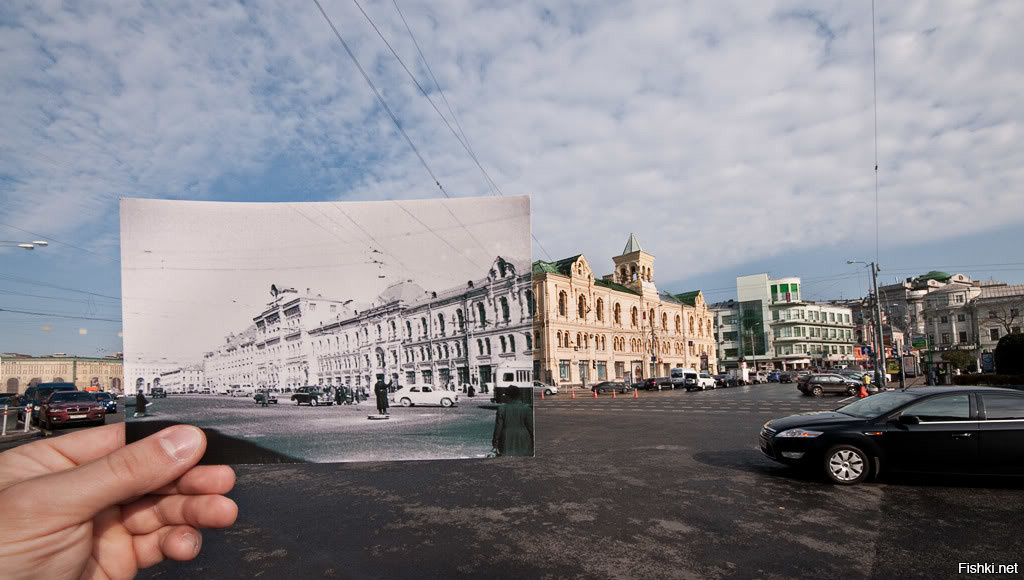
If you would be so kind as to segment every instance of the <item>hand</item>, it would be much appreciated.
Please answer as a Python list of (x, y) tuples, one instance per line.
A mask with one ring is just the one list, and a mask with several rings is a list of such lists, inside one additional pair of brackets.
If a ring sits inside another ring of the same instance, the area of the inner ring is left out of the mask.
[(0, 453), (0, 573), (4, 578), (87, 579), (131, 579), (139, 569), (152, 566), (165, 559), (190, 560), (200, 552), (201, 538), (198, 528), (218, 528), (233, 525), (237, 515), (237, 504), (223, 496), (234, 486), (235, 474), (228, 466), (195, 466), (205, 451), (206, 437), (199, 428), (181, 425), (170, 427), (126, 447), (123, 423), (81, 431), (28, 444)]

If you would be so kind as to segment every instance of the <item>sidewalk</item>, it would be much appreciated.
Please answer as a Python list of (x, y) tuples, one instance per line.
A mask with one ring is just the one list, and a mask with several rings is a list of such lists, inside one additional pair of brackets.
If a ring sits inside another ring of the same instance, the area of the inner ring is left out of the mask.
[(0, 436), (0, 444), (18, 441), (40, 437), (42, 433), (38, 428), (31, 427), (26, 433), (21, 426), (14, 428), (14, 425), (8, 423), (8, 431), (6, 435)]

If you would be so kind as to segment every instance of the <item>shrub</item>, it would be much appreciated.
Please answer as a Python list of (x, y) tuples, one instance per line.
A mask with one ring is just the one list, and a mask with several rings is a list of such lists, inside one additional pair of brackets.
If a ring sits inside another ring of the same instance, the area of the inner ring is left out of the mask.
[(995, 350), (994, 357), (997, 374), (1005, 375), (1024, 375), (1024, 334), (1017, 333), (1004, 335), (999, 341)]

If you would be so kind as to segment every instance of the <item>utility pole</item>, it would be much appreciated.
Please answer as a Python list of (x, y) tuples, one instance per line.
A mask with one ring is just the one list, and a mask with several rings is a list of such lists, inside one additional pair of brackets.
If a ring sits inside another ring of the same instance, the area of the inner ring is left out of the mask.
[(886, 382), (884, 370), (885, 361), (883, 332), (881, 322), (881, 315), (880, 298), (877, 283), (877, 275), (879, 268), (875, 262), (870, 262), (854, 261), (848, 260), (847, 264), (865, 264), (871, 268), (873, 293), (874, 321), (873, 341), (876, 345), (874, 358), (875, 374), (879, 389), (884, 388)]

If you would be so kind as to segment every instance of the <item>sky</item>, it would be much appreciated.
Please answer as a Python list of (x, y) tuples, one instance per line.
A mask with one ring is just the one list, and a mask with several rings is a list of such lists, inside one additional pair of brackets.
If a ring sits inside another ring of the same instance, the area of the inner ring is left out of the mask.
[[(529, 197), (509, 196), (403, 201), (272, 203), (236, 203), (140, 199), (122, 199), (120, 212), (124, 353), (126, 363), (201, 364), (203, 353), (221, 345), (229, 334), (240, 334), (253, 324), (253, 318), (269, 308), (271, 286), (293, 289), (287, 296), (318, 296), (339, 302), (337, 313), (366, 309), (387, 287), (411, 281), (424, 290), (440, 292), (486, 277), (498, 256), (525, 269), (531, 252)], [(323, 320), (336, 318), (325, 307), (303, 316)]]
[[(872, 51), (871, 2), (501, 2), (326, 0), (321, 2), (346, 44), (340, 43), (314, 2), (294, 4), (185, 1), (172, 3), (11, 1), (0, 4), (0, 241), (49, 238), (50, 246), (30, 251), (0, 247), (0, 308), (48, 314), (0, 313), (0, 352), (106, 354), (121, 350), (118, 200), (123, 197), (216, 201), (350, 201), (530, 194), (535, 260), (586, 254), (598, 273), (606, 273), (633, 230), (655, 260), (658, 287), (675, 291), (703, 288), (711, 300), (730, 298), (736, 275), (760, 272), (804, 277), (807, 293), (826, 299), (866, 293), (865, 269), (845, 260), (879, 260), (885, 281), (937, 269), (962, 271), (977, 278), (1024, 282), (1024, 197), (1024, 132), (1023, 4), (1019, 2), (878, 2)], [(348, 46), (388, 107), (384, 109), (344, 48)], [(374, 29), (374, 24), (430, 98), (425, 97)], [(877, 105), (878, 213), (875, 202), (875, 101)]]

